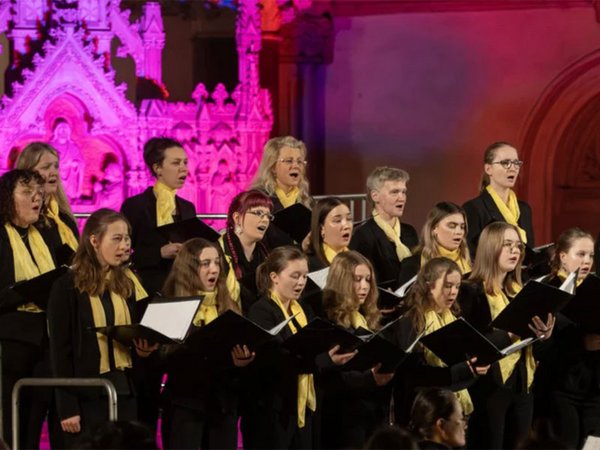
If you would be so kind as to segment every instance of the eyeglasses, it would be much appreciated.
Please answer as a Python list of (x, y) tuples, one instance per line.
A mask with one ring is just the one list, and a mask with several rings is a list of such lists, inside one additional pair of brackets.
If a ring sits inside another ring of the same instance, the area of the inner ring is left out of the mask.
[(278, 160), (280, 162), (287, 165), (291, 165), (290, 166), (294, 163), (301, 166), (307, 164), (307, 161), (302, 159), (286, 158), (282, 158)]
[(38, 195), (43, 198), (44, 196), (44, 190), (40, 188), (35, 189), (31, 188), (23, 188), (25, 189), (15, 191), (16, 194), (21, 195), (27, 198), (33, 198)]
[(515, 168), (520, 169), (524, 162), (520, 160), (514, 160), (506, 159), (504, 160), (498, 161), (490, 163), (491, 164), (500, 164), (503, 168), (507, 170), (514, 166)]
[(269, 212), (259, 211), (247, 211), (248, 214), (251, 214), (259, 218), (259, 220), (263, 220), (261, 219), (266, 218), (270, 221), (273, 221), (274, 219), (274, 215)]
[(525, 245), (521, 242), (517, 242), (507, 241), (502, 244), (502, 247), (511, 251), (515, 249), (519, 250), (519, 252), (523, 252), (525, 248)]

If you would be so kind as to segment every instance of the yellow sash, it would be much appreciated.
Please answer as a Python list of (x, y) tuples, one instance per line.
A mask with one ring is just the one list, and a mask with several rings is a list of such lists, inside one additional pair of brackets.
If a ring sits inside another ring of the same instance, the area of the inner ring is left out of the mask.
[[(426, 334), (433, 332), (455, 321), (456, 319), (450, 310), (445, 309), (441, 314), (439, 314), (432, 310), (425, 313), (425, 324)], [(466, 388), (455, 393), (463, 409), (464, 414), (468, 415), (472, 413), (474, 409), (472, 400)], [(433, 353), (425, 347), (424, 350), (424, 356), (427, 363), (432, 366), (437, 367), (446, 367), (446, 365)]]
[[(9, 222), (4, 225), (8, 236), (13, 255), (15, 282), (29, 280), (56, 268), (50, 251), (38, 230), (32, 224), (28, 228), (28, 240), (33, 255), (33, 259), (18, 231)], [(33, 303), (28, 303), (17, 308), (20, 311), (36, 313), (44, 312), (38, 306)]]
[[(490, 310), (492, 320), (494, 320), (508, 304), (509, 300), (503, 290), (500, 290), (499, 293), (492, 294), (486, 294)], [(516, 365), (520, 358), (523, 350), (511, 354), (499, 360), (500, 370), (503, 384), (512, 374)], [(529, 389), (532, 383), (536, 366), (532, 351), (532, 347), (528, 346), (525, 350), (525, 361), (527, 369), (527, 386)], [(521, 290), (521, 286), (514, 284), (513, 288), (516, 294)], [(514, 342), (521, 341), (519, 339)]]
[(322, 245), (323, 252), (325, 257), (329, 264), (330, 264), (334, 261), (333, 260), (337, 254), (349, 250), (348, 247), (344, 247), (343, 249), (338, 252), (337, 252), (331, 247), (328, 244), (324, 243)]
[(397, 256), (399, 261), (411, 256), (411, 251), (406, 245), (401, 242), (401, 231), (400, 220), (397, 218), (393, 227), (381, 218), (380, 215), (373, 211), (373, 217), (375, 222), (384, 232), (387, 238), (395, 244)]
[[(114, 292), (110, 292), (110, 296), (114, 311), (115, 318), (114, 325), (126, 325), (131, 323), (130, 313), (126, 302), (123, 298)], [(121, 370), (132, 367), (132, 361), (129, 349), (113, 339), (113, 354), (116, 368)], [(100, 360), (99, 373), (102, 374), (110, 371), (108, 339), (106, 335), (97, 332), (97, 339), (100, 352)], [(95, 327), (101, 327), (106, 326), (106, 318), (104, 309), (99, 296), (89, 296), (93, 317)]]
[[(314, 378), (312, 374), (300, 374), (298, 377), (297, 414), (298, 418), (297, 421), (299, 429), (305, 427), (305, 416), (307, 407), (314, 412), (316, 409), (316, 395), (314, 383)], [(307, 318), (301, 306), (297, 301), (292, 299), (290, 302), (290, 310), (295, 319), (301, 327), (307, 326)], [(287, 320), (289, 315), (281, 300), (275, 292), (271, 292), (271, 299), (277, 304)], [(294, 335), (298, 331), (291, 320), (287, 325)]]
[(472, 268), (469, 260), (462, 258), (460, 252), (460, 248), (453, 250), (449, 250), (444, 247), (440, 245), (437, 245), (437, 249), (440, 256), (451, 260), (457, 263), (460, 269), (462, 275), (471, 272)]
[(486, 190), (490, 195), (506, 222), (517, 227), (518, 230), (523, 243), (527, 244), (527, 238), (525, 230), (520, 227), (518, 223), (518, 220), (520, 216), (520, 209), (516, 195), (513, 190), (509, 190), (508, 200), (507, 204), (503, 201), (492, 187), (491, 185), (486, 186)]
[(370, 330), (368, 326), (366, 318), (358, 311), (353, 311), (351, 315), (351, 322), (352, 326), (354, 329), (363, 328), (367, 330)]
[[(557, 276), (564, 282), (569, 275), (568, 273), (561, 269), (557, 272)], [(579, 277), (576, 281), (576, 286), (578, 287), (585, 279), (586, 278), (581, 278), (580, 280)]]
[(174, 222), (173, 216), (176, 210), (176, 204), (175, 200), (176, 190), (170, 188), (158, 180), (152, 189), (156, 197), (157, 226), (169, 224)]
[(218, 241), (225, 256), (225, 262), (228, 267), (228, 271), (226, 281), (226, 286), (229, 292), (231, 299), (239, 305), (241, 305), (241, 288), (236, 276), (231, 257), (225, 253), (224, 237), (222, 235)]
[(78, 242), (77, 238), (73, 232), (68, 225), (64, 223), (60, 217), (59, 212), (59, 206), (57, 200), (53, 197), (51, 197), (48, 206), (48, 211), (47, 213), (48, 217), (56, 223), (62, 243), (67, 245), (74, 251), (76, 251), (78, 247)]
[(126, 276), (133, 282), (135, 291), (135, 295), (136, 301), (146, 298), (148, 295), (137, 276), (129, 267), (124, 270)]
[(197, 294), (204, 297), (193, 320), (194, 325), (199, 326), (206, 325), (214, 320), (218, 317), (218, 312), (216, 300), (217, 290), (211, 292), (205, 291), (198, 291)]
[(282, 189), (280, 187), (276, 187), (275, 192), (276, 195), (284, 208), (294, 205), (297, 201), (299, 193), (300, 192), (298, 187), (294, 187), (288, 194)]

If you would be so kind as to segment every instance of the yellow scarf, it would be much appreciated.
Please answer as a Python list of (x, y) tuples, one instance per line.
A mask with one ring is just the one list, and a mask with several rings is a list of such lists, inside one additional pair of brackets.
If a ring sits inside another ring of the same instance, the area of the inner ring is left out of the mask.
[(78, 247), (78, 242), (77, 238), (73, 232), (68, 225), (64, 223), (60, 217), (59, 212), (59, 206), (57, 200), (52, 196), (48, 204), (48, 209), (47, 216), (56, 223), (62, 243), (67, 245), (74, 251), (76, 251)]
[(379, 214), (373, 211), (373, 217), (375, 222), (384, 232), (387, 238), (395, 244), (397, 256), (399, 261), (411, 256), (411, 251), (406, 245), (401, 242), (401, 231), (400, 220), (397, 218), (393, 227), (383, 220)]
[[(425, 313), (425, 326), (426, 334), (433, 332), (455, 321), (456, 319), (450, 310), (446, 309), (439, 314), (432, 310)], [(468, 415), (472, 413), (474, 409), (472, 400), (466, 388), (455, 393), (463, 409), (464, 414)], [(439, 367), (446, 367), (446, 365), (433, 353), (425, 347), (424, 350), (424, 356), (426, 361), (430, 366)]]
[[(508, 304), (510, 301), (502, 289), (497, 293), (493, 294), (486, 294), (490, 310), (492, 321), (496, 318)], [(512, 374), (516, 365), (520, 358), (523, 350), (520, 350), (505, 357), (498, 361), (500, 368), (501, 375), (503, 384)], [(529, 389), (532, 383), (536, 366), (532, 351), (532, 346), (525, 347), (525, 361), (527, 369), (527, 386)], [(521, 290), (521, 286), (516, 284), (512, 287), (516, 293)], [(519, 339), (514, 342), (521, 341)]]
[[(303, 428), (305, 424), (306, 407), (314, 412), (316, 409), (316, 395), (314, 383), (314, 378), (312, 374), (300, 374), (298, 377), (297, 414), (297, 422), (299, 428)], [(307, 326), (307, 318), (301, 306), (297, 301), (292, 299), (290, 302), (290, 310), (292, 315), (296, 315), (295, 319), (301, 327)], [(271, 298), (281, 310), (285, 318), (289, 318), (289, 315), (281, 300), (275, 292), (271, 291)], [(291, 320), (287, 325), (294, 335), (298, 331)]]
[[(437, 249), (440, 256), (451, 260), (457, 263), (460, 269), (462, 275), (471, 272), (472, 268), (469, 260), (462, 257), (460, 253), (460, 248), (453, 250), (449, 250), (444, 247), (440, 245), (437, 245)], [(423, 258), (421, 261), (421, 266), (423, 266)]]
[(276, 195), (284, 208), (294, 205), (297, 201), (299, 194), (299, 187), (294, 187), (288, 194), (282, 189), (280, 187), (276, 187), (275, 192)]
[(349, 250), (348, 247), (344, 247), (343, 249), (338, 252), (337, 252), (331, 247), (325, 243), (323, 243), (322, 246), (323, 252), (325, 257), (329, 264), (330, 264), (334, 261), (333, 260), (337, 254)]
[[(564, 282), (569, 275), (568, 273), (561, 269), (557, 272), (557, 276)], [(586, 278), (581, 278), (580, 280), (579, 277), (576, 281), (576, 287), (578, 287), (585, 279)]]
[(197, 294), (204, 297), (196, 314), (193, 320), (193, 324), (198, 327), (206, 325), (214, 320), (218, 317), (218, 312), (216, 300), (217, 291), (216, 288), (213, 292), (203, 291), (198, 291)]
[[(110, 292), (110, 296), (114, 311), (115, 318), (114, 325), (126, 325), (131, 323), (130, 313), (126, 302), (123, 298), (114, 292)], [(120, 370), (132, 367), (132, 361), (129, 349), (113, 339), (113, 354), (116, 368)], [(97, 333), (97, 338), (100, 354), (100, 359), (99, 374), (110, 372), (108, 337), (102, 333)], [(93, 317), (94, 327), (102, 327), (107, 326), (105, 312), (101, 300), (99, 296), (89, 296)]]
[(148, 297), (147, 292), (141, 284), (139, 279), (135, 273), (129, 268), (125, 268), (124, 271), (126, 276), (132, 281), (134, 285), (136, 301)]
[(353, 311), (351, 315), (351, 324), (354, 329), (363, 328), (370, 331), (366, 318), (358, 311)]
[(224, 237), (222, 235), (218, 241), (225, 256), (225, 261), (228, 267), (228, 271), (226, 281), (226, 286), (229, 292), (231, 299), (239, 305), (241, 304), (241, 290), (240, 285), (236, 277), (231, 257), (225, 253)]
[(174, 222), (173, 216), (176, 210), (176, 204), (175, 200), (176, 190), (170, 188), (158, 180), (152, 189), (156, 197), (157, 226), (169, 224)]
[[(19, 233), (9, 222), (4, 225), (8, 236), (13, 255), (15, 282), (29, 280), (56, 268), (49, 249), (38, 230), (32, 224), (27, 229), (29, 245), (32, 251), (33, 259)], [(38, 306), (33, 303), (28, 303), (17, 308), (20, 311), (39, 313), (44, 312)]]
[(518, 221), (520, 214), (520, 209), (516, 195), (513, 190), (509, 190), (508, 200), (506, 204), (496, 192), (491, 185), (486, 186), (486, 190), (490, 195), (506, 222), (517, 227), (521, 238), (522, 242), (526, 244), (527, 240), (526, 232), (519, 226)]

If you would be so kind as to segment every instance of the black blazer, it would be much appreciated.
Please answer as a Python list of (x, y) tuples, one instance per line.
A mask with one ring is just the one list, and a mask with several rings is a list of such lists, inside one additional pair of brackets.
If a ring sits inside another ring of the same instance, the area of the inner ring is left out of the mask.
[(595, 245), (595, 256), (594, 261), (595, 271), (596, 275), (600, 276), (600, 233), (596, 240)]
[[(403, 263), (398, 260), (394, 243), (389, 240), (382, 229), (376, 224), (374, 219), (370, 218), (362, 225), (356, 229), (350, 243), (350, 248), (359, 252), (369, 259), (373, 265), (377, 282), (382, 283), (391, 280), (397, 280)], [(401, 242), (405, 244), (411, 250), (419, 244), (418, 235), (415, 229), (410, 224), (401, 223)], [(396, 286), (392, 286), (393, 290), (400, 286), (397, 281)]]
[[(70, 271), (55, 282), (51, 290), (47, 313), (50, 342), (50, 353), (52, 372), (55, 377), (100, 377), (99, 370), (100, 352), (97, 341), (96, 333), (90, 330), (94, 325), (92, 309), (88, 294), (81, 292), (74, 287), (74, 273)], [(56, 393), (58, 412), (61, 419), (69, 418), (80, 413), (78, 401), (78, 395), (89, 395), (89, 391), (66, 390), (58, 389)], [(135, 306), (135, 295), (132, 295), (127, 301), (132, 323), (136, 323)]]
[[(287, 325), (277, 336), (275, 340), (262, 346), (256, 353), (256, 360), (246, 368), (243, 393), (246, 399), (245, 403), (249, 408), (261, 410), (267, 409), (277, 411), (285, 422), (295, 420), (297, 415), (297, 375), (304, 373), (314, 373), (325, 368), (332, 368), (333, 364), (326, 353), (318, 356), (314, 361), (306, 360), (293, 356), (281, 346), (282, 342), (293, 334)], [(265, 329), (269, 329), (285, 320), (283, 312), (271, 299), (263, 297), (256, 302), (249, 310), (248, 318)], [(308, 322), (314, 317), (309, 307), (303, 306)], [(258, 412), (249, 412), (250, 415)]]
[[(406, 426), (410, 419), (410, 412), (419, 387), (442, 387), (453, 391), (457, 391), (467, 388), (477, 379), (465, 361), (449, 367), (437, 367), (429, 365), (425, 359), (422, 347), (418, 343), (397, 371), (393, 381), (396, 419), (400, 424)], [(402, 349), (407, 349), (418, 338), (409, 317), (402, 317), (394, 324), (386, 335), (393, 342)]]
[(403, 285), (419, 273), (421, 266), (421, 252), (417, 252), (409, 257), (404, 259), (401, 264), (401, 269), (398, 278), (398, 287)]
[[(151, 295), (160, 292), (172, 265), (172, 260), (163, 259), (160, 254), (160, 248), (168, 243), (167, 239), (157, 232), (156, 207), (156, 199), (151, 186), (142, 193), (126, 199), (122, 205), (121, 211), (129, 221), (132, 227), (132, 246), (133, 250), (132, 261), (140, 276), (145, 289)], [(195, 217), (196, 213), (194, 205), (190, 202), (176, 195), (177, 220), (185, 220)]]
[[(488, 192), (484, 189), (478, 197), (468, 201), (463, 205), (466, 215), (468, 227), (467, 242), (472, 256), (474, 257), (481, 232), (489, 223), (496, 222), (505, 222), (505, 220)], [(530, 206), (522, 200), (518, 200), (520, 215), (518, 222), (519, 226), (525, 230), (529, 247), (534, 247), (534, 234), (532, 222), (532, 214)]]
[[(26, 299), (9, 287), (15, 283), (14, 262), (13, 253), (5, 227), (0, 225), (0, 340), (16, 340), (36, 345), (41, 345), (46, 336), (45, 314), (16, 311), (17, 307), (27, 303)], [(39, 229), (54, 258), (53, 250), (55, 246), (48, 232), (48, 228)]]

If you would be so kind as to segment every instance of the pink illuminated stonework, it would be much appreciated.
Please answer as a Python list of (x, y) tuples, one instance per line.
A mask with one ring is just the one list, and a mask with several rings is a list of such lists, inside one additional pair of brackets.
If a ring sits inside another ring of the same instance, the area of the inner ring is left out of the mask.
[(179, 194), (195, 203), (199, 212), (225, 212), (232, 197), (247, 186), (256, 171), (273, 122), (269, 93), (260, 87), (258, 57), (261, 46), (261, 26), (258, 0), (239, 0), (236, 34), (239, 63), (239, 85), (229, 93), (221, 83), (211, 93), (201, 84), (197, 85), (189, 102), (173, 102), (155, 98), (142, 100), (138, 109), (125, 96), (126, 85), (116, 85), (110, 58), (111, 41), (116, 37), (121, 44), (116, 53), (121, 57), (132, 56), (138, 79), (154, 87), (157, 92), (166, 92), (162, 82), (162, 52), (165, 41), (160, 5), (155, 2), (146, 2), (141, 19), (131, 22), (128, 11), (121, 11), (120, 0), (43, 1), (39, 0), (0, 0), (0, 32), (5, 32), (12, 43), (13, 54), (6, 82), (7, 92), (0, 105), (0, 173), (9, 169), (16, 153), (32, 140), (49, 141), (61, 154), (61, 176), (75, 212), (89, 212), (101, 207), (119, 208), (123, 198), (139, 193), (152, 182), (142, 160), (142, 144), (152, 136), (171, 136), (181, 141), (188, 152), (190, 176)]

